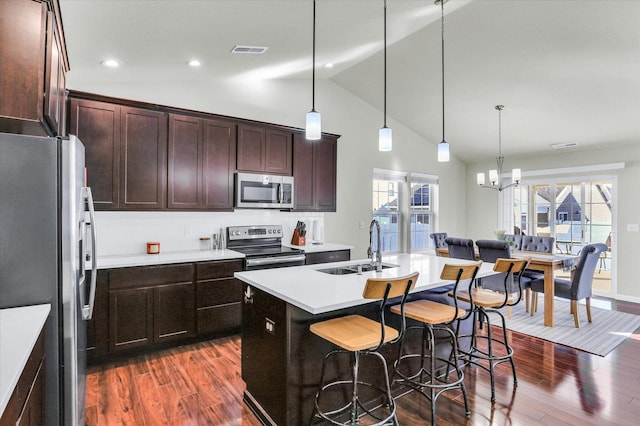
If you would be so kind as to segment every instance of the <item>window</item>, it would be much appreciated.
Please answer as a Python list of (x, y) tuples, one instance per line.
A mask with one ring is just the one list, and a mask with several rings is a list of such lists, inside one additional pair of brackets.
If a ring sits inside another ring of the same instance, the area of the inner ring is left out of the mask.
[[(372, 218), (379, 222), (381, 229), (381, 248), (383, 252), (397, 252), (401, 251), (401, 224), (399, 207), (402, 200), (401, 194), (402, 186), (406, 181), (406, 173), (379, 169), (375, 169), (373, 177), (373, 207)], [(374, 237), (373, 246), (373, 250), (377, 249), (377, 242)]]
[(435, 176), (413, 173), (412, 172), (410, 180), (410, 201), (409, 205), (410, 227), (410, 240), (411, 252), (426, 250), (432, 248), (433, 243), (429, 235), (433, 232), (433, 204), (437, 187), (437, 177)]
[[(373, 178), (373, 201), (372, 218), (378, 221), (381, 227), (381, 246), (383, 252), (422, 251), (432, 248), (432, 243), (430, 235), (434, 230), (434, 203), (437, 198), (437, 176), (416, 173), (412, 173), (408, 183), (406, 172), (374, 169)], [(376, 241), (373, 241), (373, 247), (376, 248)]]

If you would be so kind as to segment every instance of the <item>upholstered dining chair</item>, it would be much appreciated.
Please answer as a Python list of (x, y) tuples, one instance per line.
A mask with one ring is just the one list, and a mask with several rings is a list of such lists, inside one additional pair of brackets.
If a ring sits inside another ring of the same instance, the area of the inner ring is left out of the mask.
[[(574, 316), (575, 328), (579, 327), (578, 301), (586, 298), (586, 307), (588, 322), (592, 322), (590, 301), (592, 293), (592, 283), (596, 266), (601, 254), (608, 249), (607, 245), (602, 243), (586, 245), (581, 251), (579, 259), (571, 280), (556, 278), (554, 281), (555, 296), (558, 297), (571, 300), (571, 312)], [(531, 282), (531, 289), (534, 293), (532, 298), (531, 315), (534, 315), (537, 309), (537, 305), (538, 293), (544, 293), (544, 279), (540, 280), (536, 279)]]
[(447, 237), (447, 233), (443, 232), (439, 232), (441, 233), (431, 233), (430, 236), (432, 239), (434, 243), (434, 248), (443, 248), (447, 247), (446, 239)]
[[(554, 237), (540, 236), (535, 236), (523, 235), (521, 238), (519, 250), (535, 252), (549, 253), (553, 253), (555, 239)], [(524, 285), (525, 291), (525, 307), (527, 312), (531, 312), (531, 296), (530, 281), (537, 280), (544, 280), (544, 273), (539, 271), (530, 270), (526, 270), (522, 272), (523, 278), (528, 278)]]
[(451, 237), (447, 237), (445, 241), (447, 245), (450, 258), (454, 258), (470, 260), (475, 260), (475, 256), (474, 243), (472, 239), (468, 239)]

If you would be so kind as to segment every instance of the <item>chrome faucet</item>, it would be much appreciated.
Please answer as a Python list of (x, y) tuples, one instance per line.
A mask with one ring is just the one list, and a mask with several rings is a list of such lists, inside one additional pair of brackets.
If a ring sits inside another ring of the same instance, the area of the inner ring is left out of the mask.
[[(369, 231), (370, 240), (369, 241), (369, 246), (367, 252), (368, 258), (371, 259), (371, 264), (376, 266), (376, 271), (381, 273), (382, 269), (382, 263), (381, 240), (381, 234), (380, 225), (378, 221), (374, 219), (371, 221)], [(375, 225), (377, 233), (377, 246), (374, 259), (374, 253), (372, 247), (372, 237), (374, 225)]]

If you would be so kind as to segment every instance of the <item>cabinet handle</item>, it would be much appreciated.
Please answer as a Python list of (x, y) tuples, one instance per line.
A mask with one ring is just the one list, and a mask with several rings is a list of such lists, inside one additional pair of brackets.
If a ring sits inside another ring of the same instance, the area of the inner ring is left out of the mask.
[(247, 286), (247, 287), (244, 293), (244, 303), (247, 304), (253, 304), (253, 293), (250, 286)]

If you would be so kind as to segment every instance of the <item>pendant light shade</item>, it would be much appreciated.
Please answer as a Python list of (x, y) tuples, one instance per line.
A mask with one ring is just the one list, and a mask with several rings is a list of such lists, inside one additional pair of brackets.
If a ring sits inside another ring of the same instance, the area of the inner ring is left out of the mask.
[(316, 0), (313, 0), (313, 36), (312, 59), (312, 110), (306, 114), (306, 140), (319, 140), (321, 137), (321, 116), (315, 109), (315, 55), (316, 33)]
[(321, 115), (313, 108), (306, 116), (306, 140), (319, 140), (321, 137)]
[(387, 1), (384, 0), (384, 70), (383, 74), (384, 108), (384, 122), (383, 126), (379, 131), (379, 151), (385, 152), (392, 151), (392, 129), (388, 128), (386, 120), (387, 112)]
[(450, 162), (450, 151), (449, 143), (446, 142), (445, 135), (445, 96), (444, 51), (444, 4), (447, 0), (435, 0), (435, 5), (439, 4), (441, 8), (441, 71), (442, 83), (441, 87), (442, 93), (442, 140), (438, 145), (438, 162)]
[(379, 151), (387, 152), (392, 150), (392, 129), (387, 127), (388, 126), (384, 126), (379, 129)]
[(438, 162), (446, 162), (450, 161), (450, 157), (449, 144), (443, 140), (438, 145)]

